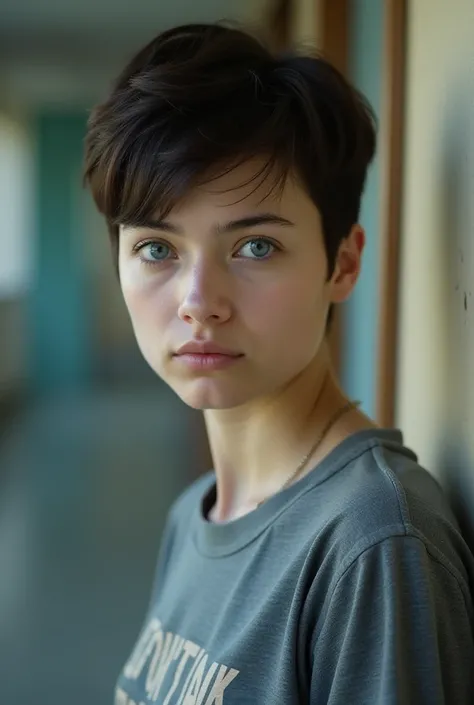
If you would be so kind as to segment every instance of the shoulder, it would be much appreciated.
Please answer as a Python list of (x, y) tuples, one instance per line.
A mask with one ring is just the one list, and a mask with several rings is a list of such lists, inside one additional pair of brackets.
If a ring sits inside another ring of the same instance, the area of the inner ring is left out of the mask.
[[(399, 590), (408, 591), (415, 600), (431, 590), (433, 595), (462, 608), (472, 618), (472, 600), (469, 586), (474, 584), (474, 559), (463, 538), (442, 488), (436, 479), (418, 463), (415, 455), (401, 444), (372, 439), (364, 444), (356, 444), (340, 466), (319, 488), (323, 519), (312, 516), (312, 537), (302, 577), (305, 596), (304, 622), (307, 628), (314, 628), (322, 623), (331, 605), (341, 611), (344, 601), (349, 605), (358, 600), (376, 603), (385, 594), (396, 600)], [(307, 495), (308, 516), (317, 500), (318, 488), (317, 484)]]
[[(392, 540), (405, 537), (421, 543), (431, 558), (441, 564), (462, 582), (467, 583), (469, 579), (468, 573), (472, 568), (472, 556), (462, 538), (459, 527), (440, 484), (426, 469), (419, 465), (415, 454), (403, 446), (401, 433), (398, 438), (376, 433), (372, 438), (369, 434), (356, 440), (335, 472), (319, 487), (315, 484), (312, 500), (308, 497), (310, 503), (316, 499), (319, 492), (324, 505), (323, 522), (321, 527), (321, 516), (312, 518), (316, 523), (313, 544), (315, 548), (323, 535), (334, 560), (330, 561), (336, 579), (355, 561), (373, 547), (380, 545), (388, 546)], [(396, 545), (408, 547), (414, 543), (410, 540), (401, 540)]]

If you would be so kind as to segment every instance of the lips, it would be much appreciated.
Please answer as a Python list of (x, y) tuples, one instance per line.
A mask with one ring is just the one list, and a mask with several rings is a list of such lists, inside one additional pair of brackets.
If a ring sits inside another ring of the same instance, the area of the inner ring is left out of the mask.
[(230, 349), (212, 342), (200, 342), (192, 341), (185, 344), (178, 349), (175, 354), (176, 356), (187, 355), (219, 356), (236, 357), (241, 357), (242, 354)]
[(182, 365), (194, 374), (205, 375), (215, 372), (225, 370), (237, 363), (244, 355), (233, 350), (210, 341), (202, 342), (190, 341), (179, 348), (173, 357), (181, 365)]

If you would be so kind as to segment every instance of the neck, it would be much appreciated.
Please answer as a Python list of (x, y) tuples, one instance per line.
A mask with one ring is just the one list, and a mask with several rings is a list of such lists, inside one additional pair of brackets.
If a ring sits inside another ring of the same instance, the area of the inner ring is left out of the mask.
[(342, 393), (331, 368), (327, 347), (323, 346), (318, 358), (288, 384), (270, 397), (253, 401), (244, 406), (227, 410), (205, 410), (205, 418), (217, 481), (217, 501), (212, 513), (212, 518), (217, 521), (225, 521), (248, 513), (263, 499), (278, 491), (296, 469), (304, 456), (308, 452), (329, 419), (347, 400)]

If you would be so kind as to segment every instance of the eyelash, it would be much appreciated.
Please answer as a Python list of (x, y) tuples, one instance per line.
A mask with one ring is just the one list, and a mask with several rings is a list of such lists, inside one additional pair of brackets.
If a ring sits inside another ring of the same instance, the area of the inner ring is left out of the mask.
[[(252, 242), (264, 242), (270, 244), (274, 251), (268, 256), (260, 258), (239, 258), (251, 261), (265, 261), (272, 258), (274, 254), (282, 251), (282, 248), (274, 241), (270, 238), (262, 236), (258, 237), (251, 237), (241, 243), (237, 251), (239, 251), (248, 244)], [(160, 244), (164, 245), (172, 251), (174, 251), (170, 244), (165, 241), (152, 239), (137, 243), (132, 249), (135, 254), (139, 254), (146, 246), (154, 244)], [(150, 265), (156, 267), (168, 262), (173, 259), (178, 259), (175, 257), (171, 257), (161, 260), (148, 260), (140, 257), (141, 262), (146, 265)]]
[[(137, 243), (132, 249), (133, 253), (138, 254), (142, 250), (149, 245), (158, 244), (164, 245), (172, 251), (172, 247), (164, 241), (153, 239), (152, 240), (148, 240)], [(160, 265), (169, 261), (176, 258), (167, 258), (163, 260), (147, 260), (140, 256), (139, 258), (142, 263), (146, 265), (150, 265), (155, 266)]]

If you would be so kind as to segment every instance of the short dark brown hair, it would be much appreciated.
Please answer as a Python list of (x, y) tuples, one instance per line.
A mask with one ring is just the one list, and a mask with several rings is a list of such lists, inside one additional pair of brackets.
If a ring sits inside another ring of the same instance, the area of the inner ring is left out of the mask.
[(85, 181), (89, 186), (99, 211), (105, 215), (114, 249), (118, 255), (118, 228), (120, 224), (139, 225), (157, 213), (164, 217), (178, 201), (212, 169), (222, 167), (222, 173), (255, 156), (264, 157), (264, 166), (255, 177), (258, 185), (269, 177), (273, 186), (283, 185), (290, 171), (296, 173), (321, 214), (330, 277), (340, 244), (359, 217), (360, 203), (368, 167), (375, 153), (375, 117), (365, 98), (323, 56), (305, 56), (294, 53), (276, 56), (255, 38), (236, 28), (222, 24), (193, 24), (175, 28), (158, 35), (133, 58), (117, 79), (108, 98), (93, 110), (89, 120), (85, 146)]

